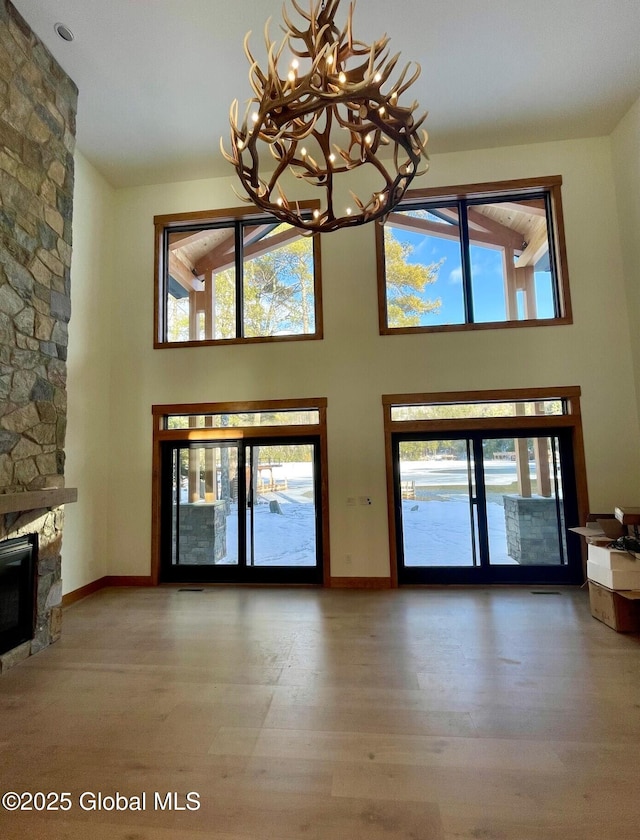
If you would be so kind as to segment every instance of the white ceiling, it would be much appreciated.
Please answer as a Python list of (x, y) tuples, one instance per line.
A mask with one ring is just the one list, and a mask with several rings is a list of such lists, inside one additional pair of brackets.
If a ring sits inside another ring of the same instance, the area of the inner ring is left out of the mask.
[[(387, 32), (392, 53), (401, 52), (401, 63), (419, 61), (423, 73), (408, 95), (429, 110), (430, 153), (609, 134), (640, 94), (640, 0), (395, 0), (359, 0), (354, 15), (354, 35), (367, 43)], [(242, 40), (251, 28), (254, 53), (264, 67), (263, 27), (270, 15), (272, 38), (280, 39), (281, 0), (11, 0), (79, 87), (78, 147), (114, 186), (147, 184), (228, 174), (231, 170), (219, 154), (219, 138), (228, 136), (228, 110), (234, 97), (242, 102), (251, 96)], [(59, 20), (76, 35), (72, 43), (63, 42), (53, 30)], [(343, 24), (349, 4), (343, 0), (336, 22)]]

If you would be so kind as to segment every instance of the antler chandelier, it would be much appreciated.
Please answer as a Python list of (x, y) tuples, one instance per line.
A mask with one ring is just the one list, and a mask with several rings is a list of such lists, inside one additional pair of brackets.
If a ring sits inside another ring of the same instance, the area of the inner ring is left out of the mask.
[[(249, 49), (250, 31), (245, 38), (244, 49), (251, 66), (249, 77), (254, 94), (240, 124), (237, 99), (230, 108), (231, 154), (220, 143), (224, 156), (234, 166), (250, 202), (281, 220), (312, 232), (326, 232), (383, 218), (398, 204), (414, 177), (426, 171), (427, 165), (419, 172), (420, 161), (426, 162), (426, 132), (420, 129), (427, 115), (413, 116), (419, 104), (401, 107), (398, 100), (420, 75), (421, 67), (416, 63), (409, 79), (410, 64), (406, 66), (395, 83), (389, 81), (400, 55), (389, 58), (387, 35), (369, 45), (353, 39), (352, 20), (355, 2), (351, 3), (345, 28), (340, 31), (333, 20), (341, 0), (312, 0), (309, 13), (292, 0), (293, 7), (309, 26), (297, 29), (283, 8), (285, 37), (278, 47), (269, 37), (269, 20), (264, 28), (269, 70), (264, 74)], [(310, 216), (285, 192), (288, 173), (324, 191), (319, 207)], [(338, 198), (340, 178), (365, 165), (377, 172), (377, 187), (366, 200), (361, 198), (345, 183)], [(289, 65), (282, 77), (277, 65), (287, 49)], [(261, 161), (261, 151), (271, 153)]]

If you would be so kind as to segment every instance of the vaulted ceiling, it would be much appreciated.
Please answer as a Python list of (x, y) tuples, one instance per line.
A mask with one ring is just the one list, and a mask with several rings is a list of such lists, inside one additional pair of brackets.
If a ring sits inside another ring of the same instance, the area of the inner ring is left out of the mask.
[[(423, 73), (410, 92), (429, 113), (430, 152), (434, 153), (609, 134), (640, 94), (640, 2), (634, 0), (430, 0), (359, 0), (354, 15), (354, 36), (368, 42), (388, 32), (392, 54), (400, 51), (402, 62), (419, 61)], [(14, 4), (79, 87), (78, 147), (114, 186), (168, 182), (226, 174), (232, 171), (219, 152), (219, 138), (228, 136), (228, 111), (234, 97), (243, 102), (251, 95), (242, 43), (246, 30), (253, 30), (251, 43), (257, 58), (263, 63), (263, 27), (270, 16), (272, 38), (280, 37), (281, 0), (107, 0), (13, 0)], [(71, 44), (60, 39), (54, 29), (55, 22), (63, 22), (76, 36)], [(344, 0), (337, 19), (343, 21), (349, 6)]]

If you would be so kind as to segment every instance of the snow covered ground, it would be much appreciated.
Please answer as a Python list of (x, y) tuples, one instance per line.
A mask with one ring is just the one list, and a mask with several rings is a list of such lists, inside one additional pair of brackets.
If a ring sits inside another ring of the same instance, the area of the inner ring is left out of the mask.
[[(313, 503), (286, 499), (287, 493), (279, 491), (266, 493), (253, 508), (253, 554), (255, 566), (314, 566), (316, 562), (315, 509)], [(237, 546), (238, 528), (237, 506), (233, 505), (227, 520), (227, 546)], [(278, 502), (280, 513), (271, 512), (269, 503), (272, 499)], [(247, 510), (247, 538), (249, 542), (251, 530), (249, 526), (250, 512)], [(251, 548), (247, 545), (247, 564), (251, 563)], [(238, 561), (228, 557), (225, 563)]]
[[(472, 531), (469, 497), (467, 462), (459, 460), (430, 460), (426, 461), (401, 461), (401, 482), (414, 482), (416, 493), (416, 500), (403, 500), (402, 507), (404, 560), (406, 566), (473, 566)], [(513, 565), (517, 562), (508, 556), (503, 502), (503, 492), (516, 492), (517, 478), (515, 461), (486, 460), (484, 464), (490, 555), (492, 564)], [(534, 464), (530, 464), (532, 479), (535, 474)]]
[[(447, 498), (425, 501), (402, 500), (404, 561), (406, 566), (473, 566), (473, 561), (469, 502), (467, 497), (451, 495)], [(508, 556), (503, 505), (497, 502), (488, 502), (487, 509), (491, 564), (515, 565), (516, 561)]]
[[(473, 566), (467, 470), (466, 461), (434, 461), (402, 462), (401, 480), (415, 482), (416, 498), (402, 500), (404, 556), (406, 566)], [(316, 526), (312, 468), (312, 463), (288, 463), (274, 469), (274, 476), (279, 482), (286, 479), (287, 490), (269, 491), (259, 494), (253, 509), (253, 533), (254, 563), (258, 566), (314, 566), (316, 561)], [(514, 462), (486, 461), (485, 468), (490, 555), (492, 563), (514, 565), (515, 561), (508, 555), (502, 497), (504, 492), (516, 492), (516, 468)], [(237, 563), (238, 513), (234, 503), (227, 518), (227, 539), (228, 553), (223, 564)], [(247, 511), (247, 534), (252, 533), (249, 524), (251, 511)], [(273, 512), (271, 502), (277, 502), (279, 512)], [(535, 476), (534, 464), (530, 464), (533, 480)], [(251, 554), (248, 546), (247, 563)]]
[[(286, 483), (286, 490), (259, 492), (252, 510), (246, 510), (247, 564), (251, 564), (251, 556), (255, 566), (316, 566), (316, 528), (313, 477), (313, 463), (288, 463), (273, 468), (273, 477), (279, 487)], [(226, 534), (227, 556), (217, 565), (233, 565), (238, 563), (238, 503), (232, 503), (226, 522), (227, 530)], [(182, 494), (182, 501), (187, 502), (186, 489)], [(272, 508), (271, 502), (277, 502), (276, 513)], [(253, 553), (250, 541), (253, 531)], [(188, 558), (183, 558), (183, 562), (189, 562)], [(250, 524), (253, 516), (253, 530)]]

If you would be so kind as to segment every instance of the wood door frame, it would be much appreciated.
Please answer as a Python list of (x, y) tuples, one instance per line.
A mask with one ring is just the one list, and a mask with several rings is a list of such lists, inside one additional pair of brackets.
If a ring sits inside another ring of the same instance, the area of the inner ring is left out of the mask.
[[(392, 437), (397, 433), (417, 433), (475, 432), (479, 431), (504, 432), (526, 429), (536, 433), (551, 429), (566, 428), (571, 430), (571, 441), (575, 472), (577, 509), (581, 524), (587, 521), (589, 506), (580, 400), (581, 390), (579, 386), (485, 390), (458, 392), (440, 392), (382, 395), (384, 418), (385, 448), (391, 588), (398, 588), (398, 560)], [(566, 406), (566, 413), (559, 415), (525, 416), (455, 419), (409, 420), (400, 421), (392, 419), (392, 410), (394, 406), (447, 405), (482, 403), (536, 402), (546, 400), (562, 400)]]
[[(327, 430), (327, 398), (306, 398), (306, 399), (153, 405), (152, 510), (152, 541), (151, 584), (157, 586), (160, 582), (161, 560), (161, 523), (162, 491), (161, 484), (162, 444), (168, 441), (185, 443), (230, 440), (250, 441), (256, 439), (268, 439), (276, 441), (281, 438), (306, 437), (317, 437), (319, 442), (320, 480), (321, 498), (316, 502), (321, 518), (322, 552), (321, 566), (322, 572), (322, 585), (330, 586), (330, 572), (329, 523)], [(173, 416), (232, 414), (260, 412), (295, 411), (317, 410), (319, 415), (317, 425), (239, 426), (221, 428), (204, 428), (166, 429), (166, 418)]]

